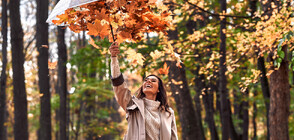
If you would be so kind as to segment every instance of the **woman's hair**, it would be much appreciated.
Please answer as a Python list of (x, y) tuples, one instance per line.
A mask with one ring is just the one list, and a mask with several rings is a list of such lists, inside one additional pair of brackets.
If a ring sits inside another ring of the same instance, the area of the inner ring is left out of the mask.
[[(172, 113), (169, 111), (169, 107), (167, 97), (165, 88), (162, 81), (158, 76), (154, 75), (149, 75), (145, 78), (151, 77), (149, 76), (154, 76), (158, 79), (159, 83), (158, 84), (159, 92), (158, 92), (156, 97), (156, 101), (159, 101), (160, 103), (159, 109), (160, 108), (166, 111), (167, 113), (168, 111), (170, 115)], [(137, 98), (140, 98), (141, 99), (145, 97), (146, 96), (143, 92), (143, 87), (142, 85), (139, 89), (137, 96)]]

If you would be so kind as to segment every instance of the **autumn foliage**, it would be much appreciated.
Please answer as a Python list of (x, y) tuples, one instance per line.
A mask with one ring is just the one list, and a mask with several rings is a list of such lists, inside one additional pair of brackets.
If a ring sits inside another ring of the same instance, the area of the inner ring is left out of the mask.
[(63, 24), (68, 26), (72, 31), (76, 32), (85, 31), (89, 31), (88, 35), (98, 36), (103, 39), (103, 38), (108, 37), (112, 43), (113, 39), (120, 43), (127, 40), (130, 41), (140, 41), (146, 32), (160, 32), (167, 33), (164, 31), (169, 25), (168, 18), (169, 14), (167, 10), (161, 1), (151, 0), (134, 0), (130, 1), (122, 0), (104, 0), (100, 1), (94, 2), (75, 8), (71, 8), (66, 10), (64, 14), (58, 15), (59, 20), (53, 20), (52, 22), (58, 25)]

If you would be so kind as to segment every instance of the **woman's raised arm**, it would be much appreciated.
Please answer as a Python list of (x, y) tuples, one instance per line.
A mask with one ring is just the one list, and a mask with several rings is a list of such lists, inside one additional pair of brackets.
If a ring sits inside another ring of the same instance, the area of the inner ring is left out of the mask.
[(122, 75), (120, 71), (119, 62), (117, 56), (119, 54), (119, 50), (118, 45), (115, 41), (110, 47), (109, 49), (111, 54), (111, 78), (113, 86), (113, 91), (114, 89), (116, 99), (120, 106), (126, 111), (126, 109), (131, 100), (132, 99), (130, 90), (127, 88), (127, 84), (124, 81), (123, 75)]

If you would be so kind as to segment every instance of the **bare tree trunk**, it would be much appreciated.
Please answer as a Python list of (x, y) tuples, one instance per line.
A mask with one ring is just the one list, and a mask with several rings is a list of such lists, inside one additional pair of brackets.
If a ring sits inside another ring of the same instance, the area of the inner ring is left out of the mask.
[[(221, 20), (220, 31), (220, 37), (221, 41), (220, 46), (220, 62), (219, 79), (220, 77), (219, 84), (220, 99), (221, 107), (221, 115), (222, 133), (222, 140), (228, 140), (230, 136), (230, 114), (228, 100), (227, 81), (225, 73), (226, 71), (226, 34), (222, 31), (225, 30), (226, 30), (226, 18), (224, 18)], [(221, 8), (221, 13), (225, 12), (226, 14), (226, 0), (220, 0)]]
[[(248, 133), (249, 125), (249, 116), (248, 112), (249, 104), (247, 100), (243, 101), (242, 102), (242, 121), (243, 119), (242, 126), (242, 131), (243, 129), (242, 136), (242, 140), (248, 140), (248, 136), (249, 132)], [(247, 99), (249, 94), (249, 92), (250, 91), (246, 90), (243, 96), (243, 98)]]
[(68, 140), (68, 135), (67, 130), (68, 132), (67, 123), (67, 117), (68, 113), (67, 106), (67, 93), (68, 95), (67, 88), (67, 75), (66, 71), (67, 55), (67, 49), (65, 43), (65, 29), (62, 28), (64, 27), (58, 27), (58, 36), (57, 40), (58, 44), (58, 76), (59, 90), (60, 100), (60, 107), (59, 111), (60, 113), (59, 117), (60, 117), (59, 121), (60, 127), (59, 126), (60, 136), (60, 140)]
[(10, 12), (10, 17), (11, 37), (12, 57), (13, 79), (13, 87), (14, 116), (14, 139), (17, 140), (28, 140), (28, 128), (27, 107), (27, 98), (25, 84), (24, 65), (23, 67), (24, 62), (23, 45), (23, 35), (24, 37), (20, 16), (20, 0), (10, 0), (9, 8)]
[(264, 97), (264, 101), (266, 109), (266, 114), (267, 122), (266, 120), (267, 130), (267, 140), (269, 140), (270, 136), (269, 129), (269, 116), (270, 104), (269, 100), (270, 102), (270, 89), (267, 77), (266, 76), (266, 70), (264, 62), (264, 57), (259, 57), (258, 60), (257, 64), (258, 68), (261, 72), (260, 81), (262, 89), (263, 97)]
[(6, 97), (6, 87), (7, 77), (6, 73), (7, 61), (7, 23), (8, 20), (7, 15), (7, 2), (6, 0), (2, 0), (2, 13), (1, 22), (2, 20), (1, 29), (2, 29), (1, 32), (3, 37), (2, 50), (2, 68), (0, 82), (0, 139), (2, 140), (6, 140), (7, 138), (7, 128), (5, 125), (6, 120), (7, 116)]
[(46, 20), (48, 16), (48, 4), (49, 4), (48, 0), (37, 0), (37, 15), (36, 44), (37, 49), (39, 53), (38, 58), (38, 66), (39, 86), (40, 94), (43, 94), (40, 99), (41, 103), (40, 102), (41, 107), (40, 122), (40, 126), (39, 130), (40, 134), (38, 138), (38, 139), (43, 140), (50, 140), (52, 139), (51, 134), (51, 109), (50, 100), (51, 96), (50, 91), (49, 75), (48, 62), (48, 48), (44, 47), (41, 46), (44, 45), (48, 45), (48, 25), (46, 22)]
[[(254, 100), (253, 107), (253, 113), (252, 117), (253, 131), (253, 136), (252, 140), (257, 140), (257, 126), (256, 122), (257, 110), (256, 102)], [(255, 89), (254, 94), (254, 98), (256, 98), (257, 92)]]
[[(170, 82), (171, 80), (171, 90), (175, 99), (177, 108), (180, 118), (181, 125), (182, 127), (182, 139), (185, 140), (192, 140), (196, 138), (200, 140), (204, 140), (205, 138), (204, 134), (202, 132), (201, 134), (200, 125), (198, 123), (195, 111), (193, 106), (192, 99), (188, 85), (186, 77), (185, 68), (183, 64), (181, 69), (176, 66), (176, 62), (172, 61), (168, 61), (168, 65), (170, 66), (169, 79)], [(180, 82), (183, 84), (176, 84), (172, 81)]]
[(213, 95), (213, 91), (209, 90), (206, 90), (205, 95), (203, 95), (203, 103), (205, 107), (205, 113), (206, 111), (205, 120), (207, 123), (210, 131), (211, 139), (212, 140), (219, 140), (218, 134), (217, 131), (215, 124), (214, 117), (213, 101), (214, 99)]
[(271, 92), (270, 101), (270, 110), (269, 115), (270, 125), (270, 135), (271, 133), (270, 139), (273, 140), (289, 140), (288, 118), (289, 118), (290, 96), (289, 72), (288, 65), (287, 53), (288, 53), (287, 49), (288, 47), (287, 46), (283, 46), (282, 50), (284, 51), (285, 55), (285, 56), (281, 64), (279, 69), (274, 71), (270, 76), (270, 94)]

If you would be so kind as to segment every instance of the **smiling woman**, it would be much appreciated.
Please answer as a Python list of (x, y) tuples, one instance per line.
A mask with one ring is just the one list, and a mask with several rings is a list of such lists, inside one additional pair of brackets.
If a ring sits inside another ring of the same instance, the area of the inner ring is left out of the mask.
[(166, 92), (162, 80), (158, 76), (154, 75), (150, 75), (145, 78), (143, 83), (141, 87), (139, 88), (137, 97), (131, 96), (131, 92), (127, 87), (122, 74), (121, 74), (117, 57), (119, 53), (118, 45), (115, 41), (109, 48), (111, 55), (111, 71), (113, 87), (115, 94), (116, 100), (120, 105), (126, 112), (126, 118), (128, 122), (128, 129), (124, 139), (127, 140), (178, 140), (174, 111), (169, 106), (167, 100)]

